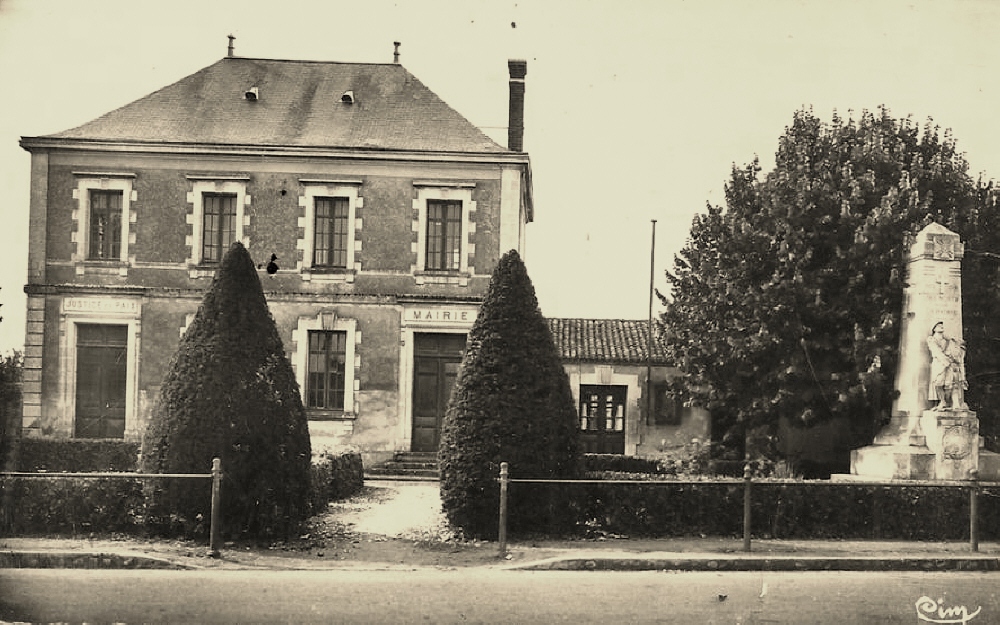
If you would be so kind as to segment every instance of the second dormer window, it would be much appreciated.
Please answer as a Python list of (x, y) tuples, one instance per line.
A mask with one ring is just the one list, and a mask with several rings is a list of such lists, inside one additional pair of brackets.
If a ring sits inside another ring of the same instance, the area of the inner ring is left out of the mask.
[(425, 269), (435, 271), (456, 271), (460, 270), (461, 252), (462, 214), (462, 201), (446, 200), (428, 200), (427, 206), (426, 261)]

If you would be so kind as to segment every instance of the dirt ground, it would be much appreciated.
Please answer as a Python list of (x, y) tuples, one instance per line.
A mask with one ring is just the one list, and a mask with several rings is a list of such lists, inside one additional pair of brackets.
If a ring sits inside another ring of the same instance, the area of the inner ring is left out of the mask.
[(379, 481), (367, 483), (360, 493), (346, 500), (330, 503), (326, 514), (313, 517), (308, 524), (304, 534), (296, 540), (275, 544), (268, 548), (270, 556), (306, 557), (319, 559), (421, 566), (481, 566), (500, 561), (496, 543), (464, 540), (449, 528), (440, 508), (439, 484), (435, 482), (412, 482)]

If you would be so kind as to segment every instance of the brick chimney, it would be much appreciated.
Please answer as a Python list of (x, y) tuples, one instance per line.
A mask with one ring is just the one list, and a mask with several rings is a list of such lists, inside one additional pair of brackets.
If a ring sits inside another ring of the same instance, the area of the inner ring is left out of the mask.
[(508, 135), (508, 149), (515, 152), (523, 152), (524, 121), (524, 102), (526, 67), (526, 60), (512, 60), (508, 60), (509, 76), (509, 112)]

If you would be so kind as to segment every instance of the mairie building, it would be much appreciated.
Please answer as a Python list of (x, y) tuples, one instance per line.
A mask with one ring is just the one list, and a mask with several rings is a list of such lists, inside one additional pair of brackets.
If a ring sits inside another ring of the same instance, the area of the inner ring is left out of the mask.
[[(240, 240), (259, 264), (264, 292), (302, 393), (314, 449), (351, 445), (373, 462), (400, 452), (435, 452), (443, 413), (492, 271), (503, 253), (514, 248), (525, 258), (526, 227), (533, 219), (531, 166), (523, 147), (525, 61), (509, 60), (508, 144), (502, 147), (450, 107), (397, 61), (381, 64), (258, 59), (228, 56), (177, 82), (78, 127), (19, 142), (31, 156), (29, 245), (22, 436), (140, 440), (170, 361), (227, 248)], [(598, 447), (619, 453), (640, 451), (638, 429), (611, 421), (612, 442)], [(576, 384), (615, 386), (613, 379), (601, 372)], [(631, 381), (625, 402), (639, 407), (640, 384)], [(278, 271), (265, 270), (273, 255)]]

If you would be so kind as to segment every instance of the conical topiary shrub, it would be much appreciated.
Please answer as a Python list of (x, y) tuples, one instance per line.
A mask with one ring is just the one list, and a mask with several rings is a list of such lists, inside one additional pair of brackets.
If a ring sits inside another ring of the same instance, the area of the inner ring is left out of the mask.
[[(223, 259), (195, 317), (186, 332), (171, 363), (143, 439), (139, 462), (143, 473), (206, 473), (214, 457), (222, 459), (222, 532), (229, 537), (283, 536), (295, 530), (307, 516), (311, 457), (309, 434), (298, 385), (270, 312), (254, 265), (245, 247), (237, 241)], [(207, 529), (210, 510), (210, 489), (206, 481), (168, 478), (150, 481), (147, 496), (148, 514), (155, 529), (176, 531), (178, 524), (187, 532), (200, 523)]]
[[(578, 474), (578, 436), (576, 411), (568, 379), (541, 311), (525, 267), (516, 250), (503, 255), (495, 270), (475, 324), (471, 330), (463, 362), (443, 424), (440, 450), (441, 490), (444, 510), (450, 522), (472, 536), (487, 538), (497, 535), (499, 464), (508, 461), (512, 478), (569, 478)], [(569, 507), (557, 497), (558, 488), (517, 483), (510, 491), (510, 529), (514, 531), (565, 529), (573, 520)]]

